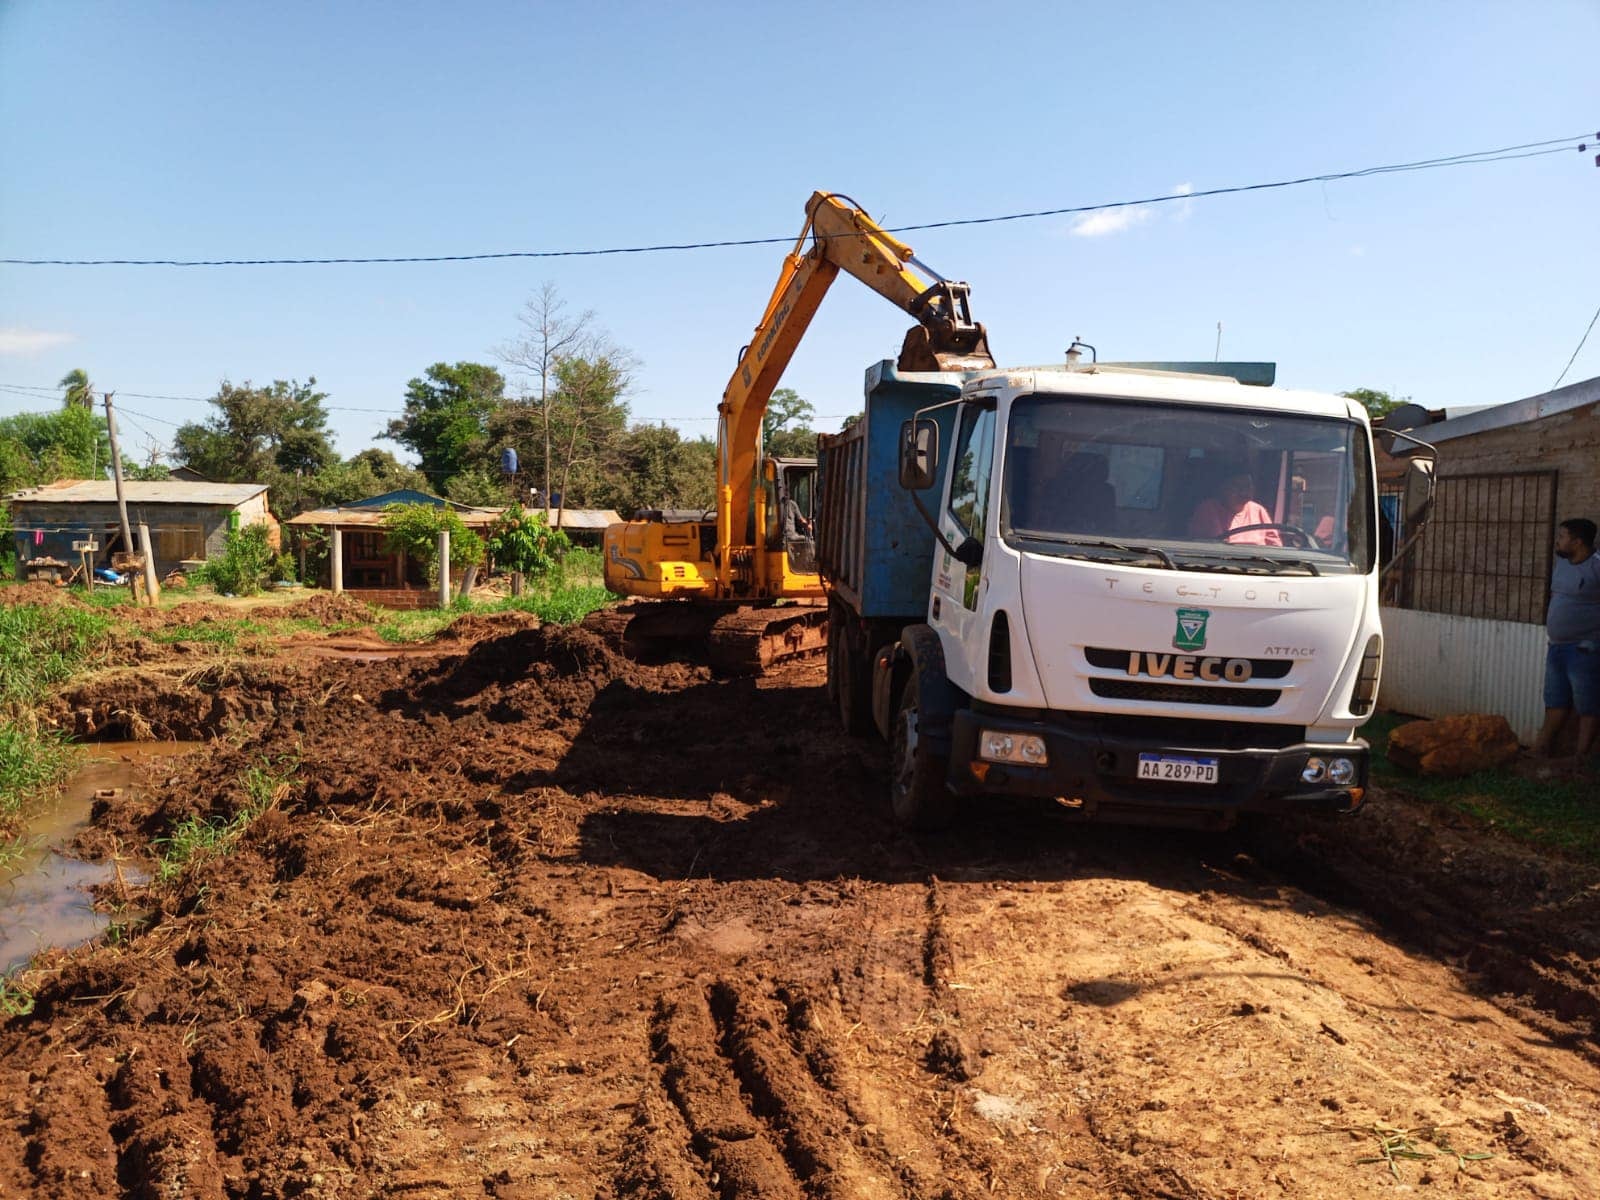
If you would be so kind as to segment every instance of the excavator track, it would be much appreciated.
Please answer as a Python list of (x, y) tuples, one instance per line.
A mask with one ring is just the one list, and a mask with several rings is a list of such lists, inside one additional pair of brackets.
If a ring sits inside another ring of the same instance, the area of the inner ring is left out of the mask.
[(709, 646), (710, 661), (714, 671), (725, 676), (762, 675), (772, 664), (823, 652), (827, 643), (827, 609), (820, 605), (791, 606), (739, 608), (718, 618), (710, 631)]
[(640, 601), (594, 612), (583, 620), (583, 627), (601, 636), (614, 651), (635, 659), (652, 660), (679, 657), (708, 661), (716, 673), (726, 676), (760, 675), (772, 664), (824, 651), (827, 642), (826, 607), (820, 604), (727, 606), (668, 601)]

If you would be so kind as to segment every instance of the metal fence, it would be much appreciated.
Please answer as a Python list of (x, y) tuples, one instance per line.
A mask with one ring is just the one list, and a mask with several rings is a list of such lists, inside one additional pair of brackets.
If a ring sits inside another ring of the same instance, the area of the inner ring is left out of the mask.
[[(1449, 476), (1438, 481), (1434, 512), (1417, 545), (1385, 584), (1384, 602), (1399, 608), (1497, 620), (1542, 624), (1547, 606), (1554, 534), (1557, 472), (1551, 470)], [(1395, 507), (1385, 488), (1385, 511)], [(1404, 543), (1403, 529), (1396, 542)]]

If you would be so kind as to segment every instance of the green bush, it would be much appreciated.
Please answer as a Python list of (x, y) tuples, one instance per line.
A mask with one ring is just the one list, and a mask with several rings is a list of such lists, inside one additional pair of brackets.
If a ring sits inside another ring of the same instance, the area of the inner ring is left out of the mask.
[(483, 540), (467, 528), (453, 509), (425, 504), (390, 504), (385, 507), (384, 525), (386, 549), (391, 553), (401, 552), (423, 565), (431, 582), (437, 582), (437, 541), (439, 532), (447, 530), (450, 534), (450, 554), (452, 566), (468, 566), (483, 562), (485, 549)]
[(565, 531), (550, 528), (543, 512), (527, 512), (514, 503), (505, 510), (490, 532), (487, 542), (487, 550), (497, 566), (535, 578), (546, 576), (556, 569), (573, 547)]
[(269, 583), (277, 556), (271, 544), (269, 525), (257, 523), (227, 532), (224, 554), (206, 561), (191, 577), (197, 581), (208, 584), (220, 593), (236, 595), (252, 595), (258, 593)]

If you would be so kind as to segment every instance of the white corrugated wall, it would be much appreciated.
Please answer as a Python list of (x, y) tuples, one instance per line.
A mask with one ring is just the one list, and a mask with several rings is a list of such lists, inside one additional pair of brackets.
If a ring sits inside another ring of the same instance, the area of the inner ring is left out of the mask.
[(1506, 717), (1521, 740), (1531, 743), (1543, 720), (1542, 692), (1546, 639), (1544, 626), (1384, 607), (1381, 614), (1385, 641), (1378, 707), (1429, 718), (1459, 713), (1496, 713)]

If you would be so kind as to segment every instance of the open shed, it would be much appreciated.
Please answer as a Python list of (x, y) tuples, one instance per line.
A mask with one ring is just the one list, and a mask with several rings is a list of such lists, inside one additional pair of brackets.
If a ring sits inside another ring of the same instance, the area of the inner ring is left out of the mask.
[(349, 590), (367, 601), (392, 607), (416, 607), (432, 601), (422, 566), (402, 553), (387, 550), (384, 525), (385, 509), (392, 504), (423, 504), (454, 509), (466, 527), (483, 537), (498, 518), (503, 509), (469, 506), (411, 489), (402, 489), (332, 507), (308, 511), (289, 519), (287, 523), (297, 534), (303, 577), (308, 583), (308, 537), (326, 537), (329, 551), (315, 572), (317, 582), (337, 592)]
[[(157, 572), (164, 575), (175, 569), (189, 569), (224, 551), (227, 532), (252, 524), (269, 524), (276, 542), (279, 526), (268, 509), (266, 484), (233, 484), (169, 480), (165, 481), (126, 481), (123, 489), (131, 525), (148, 525)], [(87, 554), (91, 568), (109, 564), (113, 554), (136, 547), (123, 547), (115, 484), (108, 480), (65, 480), (15, 492), (8, 496), (20, 575), (44, 575), (46, 564), (63, 563), (76, 567)]]

